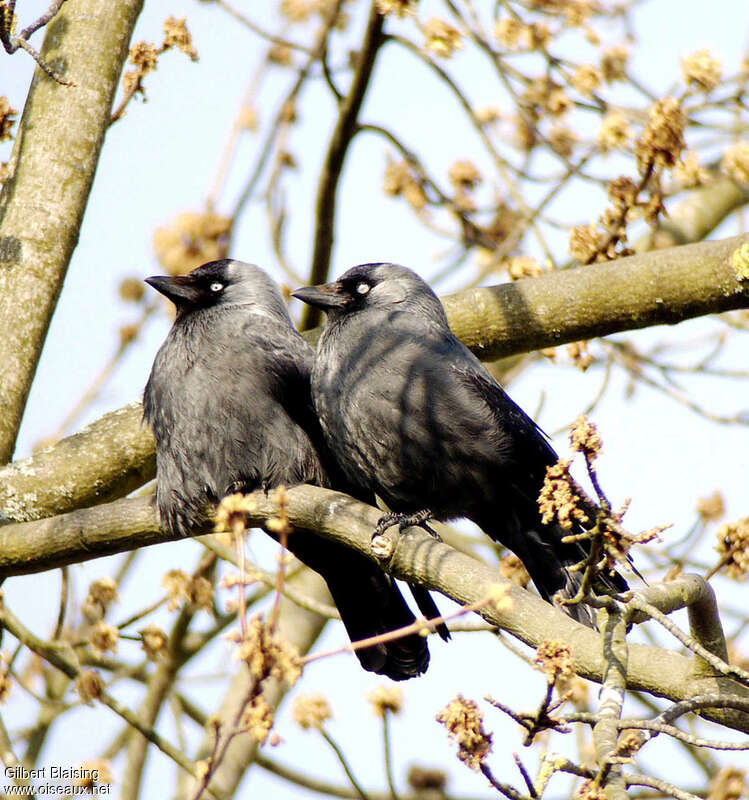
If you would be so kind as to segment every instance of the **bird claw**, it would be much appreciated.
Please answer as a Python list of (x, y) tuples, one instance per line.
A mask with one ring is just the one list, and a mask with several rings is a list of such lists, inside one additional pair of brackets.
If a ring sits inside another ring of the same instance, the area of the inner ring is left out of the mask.
[(393, 513), (388, 513), (381, 516), (375, 528), (371, 538), (374, 540), (378, 537), (384, 535), (388, 528), (396, 524), (400, 515)]
[(411, 514), (392, 512), (385, 514), (380, 517), (372, 537), (373, 540), (379, 536), (384, 535), (387, 530), (394, 525), (398, 525), (400, 533), (411, 526), (418, 526), (423, 528), (433, 537), (440, 541), (440, 537), (430, 526), (426, 524), (428, 520), (433, 519), (433, 514), (429, 509), (424, 509)]

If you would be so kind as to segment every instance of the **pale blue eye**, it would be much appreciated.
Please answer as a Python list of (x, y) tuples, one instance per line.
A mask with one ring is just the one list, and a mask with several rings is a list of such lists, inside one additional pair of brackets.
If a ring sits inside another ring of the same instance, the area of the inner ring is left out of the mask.
[(358, 294), (363, 295), (367, 294), (370, 290), (370, 286), (367, 282), (362, 282), (357, 285), (356, 290)]
[(210, 290), (215, 293), (222, 291), (225, 285), (219, 282), (215, 282), (211, 284), (210, 285)]

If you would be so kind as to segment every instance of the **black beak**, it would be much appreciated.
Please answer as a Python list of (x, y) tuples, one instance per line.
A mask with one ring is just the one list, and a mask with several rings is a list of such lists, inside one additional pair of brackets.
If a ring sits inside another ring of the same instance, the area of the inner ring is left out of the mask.
[(145, 279), (145, 282), (151, 286), (170, 300), (178, 307), (196, 303), (200, 297), (200, 293), (190, 276), (153, 276)]
[(350, 297), (344, 290), (340, 282), (334, 282), (316, 286), (306, 287), (298, 289), (292, 292), (292, 296), (297, 298), (310, 305), (326, 311), (338, 308), (344, 308), (350, 301)]

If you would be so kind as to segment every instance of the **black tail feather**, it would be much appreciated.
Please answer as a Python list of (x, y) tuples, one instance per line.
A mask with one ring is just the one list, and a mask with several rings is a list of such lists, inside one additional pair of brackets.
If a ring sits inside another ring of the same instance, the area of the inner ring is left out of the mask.
[[(439, 610), (429, 591), (420, 585), (414, 584), (409, 584), (412, 595), (419, 609), (426, 619), (433, 619), (442, 615)], [(443, 641), (448, 641), (451, 637), (448, 629), (445, 623), (441, 622), (435, 629)]]
[[(299, 559), (325, 579), (350, 639), (356, 641), (383, 634), (413, 623), (415, 618), (394, 580), (369, 559), (351, 549), (307, 531), (295, 531), (289, 538), (288, 547)], [(425, 673), (429, 663), (429, 652), (426, 639), (418, 634), (411, 634), (395, 640), (355, 650), (356, 656), (365, 670), (385, 675), (396, 681), (404, 680)]]

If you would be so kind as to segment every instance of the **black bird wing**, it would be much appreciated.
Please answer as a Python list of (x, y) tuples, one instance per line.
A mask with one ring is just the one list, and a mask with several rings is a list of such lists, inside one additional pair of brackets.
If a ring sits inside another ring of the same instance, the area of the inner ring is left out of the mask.
[[(537, 502), (547, 468), (557, 462), (557, 456), (545, 433), (506, 393), (479, 362), (476, 369), (469, 360), (454, 368), (461, 380), (491, 409), (499, 429), (503, 448), (504, 468), (502, 478), (510, 489), (517, 518), (514, 525), (501, 517), (501, 509), (497, 509), (499, 518), (484, 521), (490, 535), (513, 550), (523, 561), (540, 593), (549, 601), (557, 591), (572, 597), (580, 586), (581, 572), (571, 572), (568, 568), (584, 560), (590, 552), (589, 543), (582, 541), (564, 543), (561, 538), (583, 530), (578, 526), (568, 532), (556, 523), (542, 524)], [(628, 583), (617, 573), (598, 575), (600, 586), (617, 592), (626, 591)], [(593, 625), (589, 609), (581, 607), (567, 607), (572, 616), (585, 624)]]
[[(288, 546), (297, 557), (324, 577), (352, 641), (392, 630), (413, 623), (414, 619), (393, 579), (367, 559), (349, 548), (338, 545), (315, 534), (311, 534), (320, 552), (314, 554), (316, 567), (311, 562), (313, 555), (307, 546), (303, 555)], [(356, 653), (365, 668), (398, 680), (420, 674), (426, 670), (429, 662), (429, 653), (423, 637), (417, 635)], [(329, 486), (369, 505), (376, 506), (377, 502), (373, 492), (349, 481), (328, 446), (312, 403), (299, 402), (298, 398), (305, 395), (301, 390), (289, 412), (309, 434), (326, 472)], [(429, 590), (417, 584), (409, 584), (409, 588), (419, 610), (428, 620), (440, 617), (441, 613)], [(446, 623), (440, 623), (435, 630), (445, 642), (451, 638)], [(365, 656), (370, 664), (376, 665), (384, 650), (387, 657), (382, 669), (367, 665), (361, 658)], [(361, 603), (362, 594), (377, 604), (371, 608)], [(358, 616), (347, 610), (357, 605), (359, 609)], [(327, 565), (331, 562), (337, 565), (332, 568)]]
[(469, 392), (491, 412), (497, 428), (497, 436), (501, 446), (502, 456), (506, 461), (507, 479), (516, 493), (535, 503), (546, 475), (546, 468), (556, 463), (557, 456), (543, 431), (510, 397), (477, 360), (475, 365), (469, 361), (451, 362), (451, 367), (458, 379), (468, 388)]

